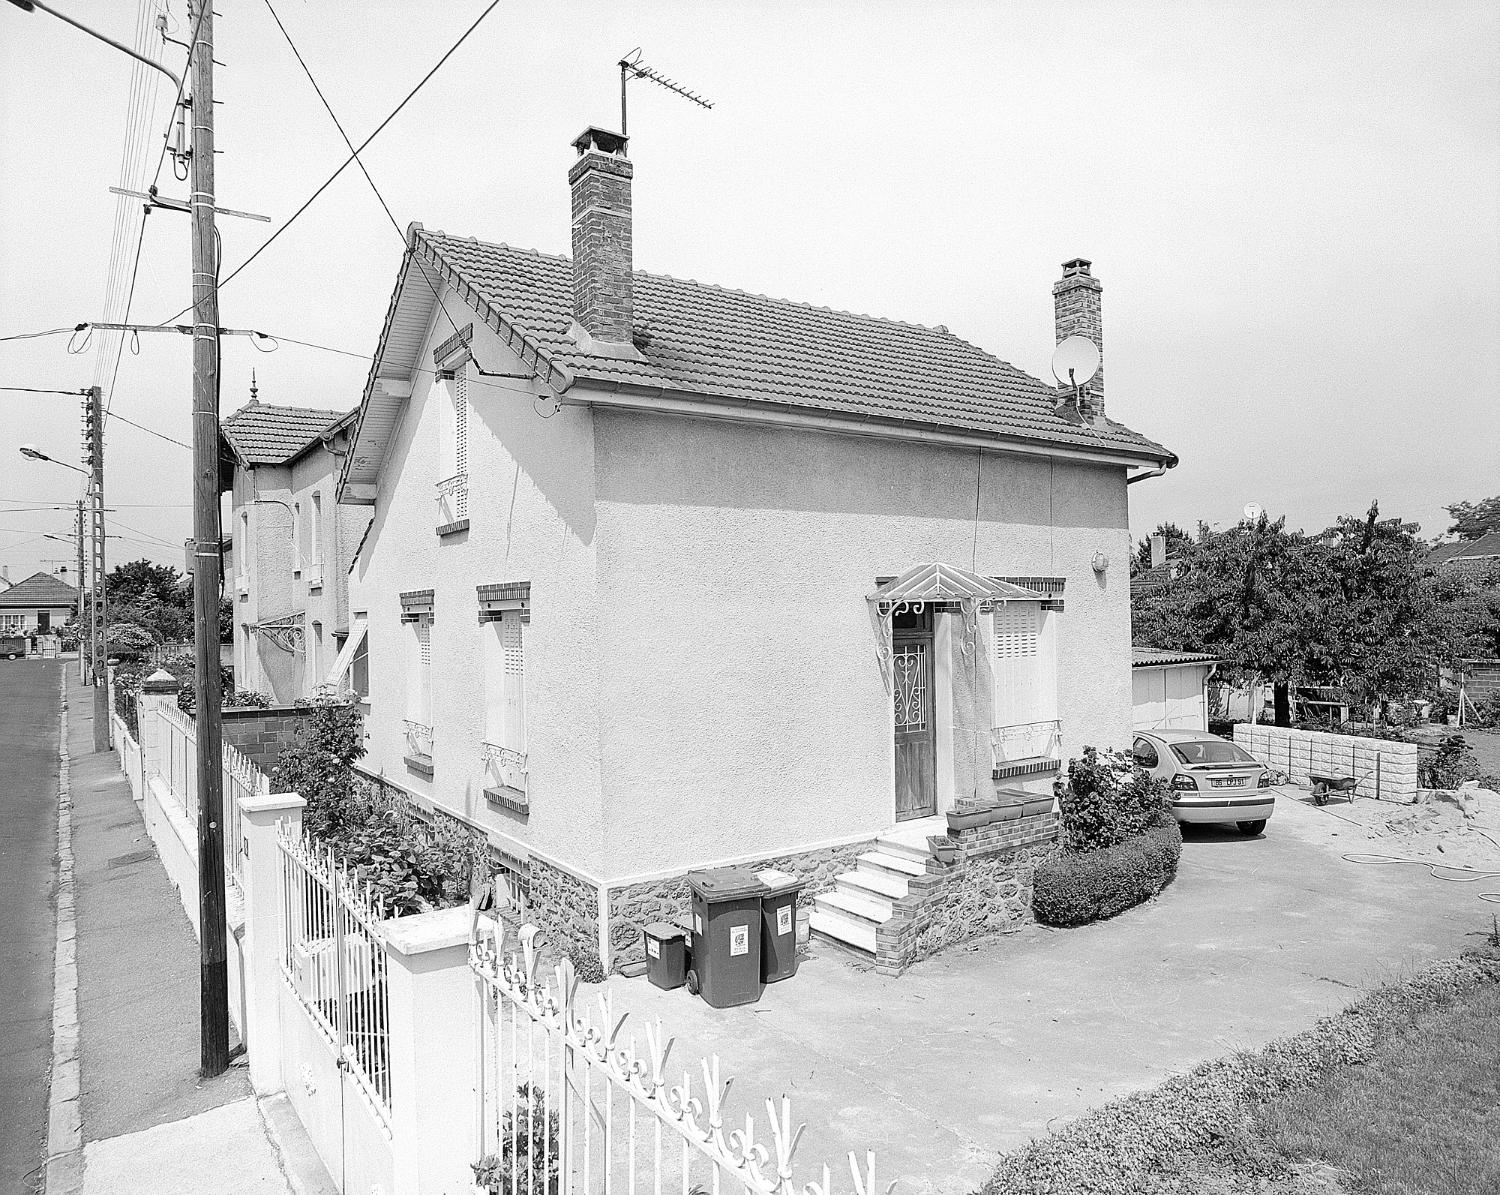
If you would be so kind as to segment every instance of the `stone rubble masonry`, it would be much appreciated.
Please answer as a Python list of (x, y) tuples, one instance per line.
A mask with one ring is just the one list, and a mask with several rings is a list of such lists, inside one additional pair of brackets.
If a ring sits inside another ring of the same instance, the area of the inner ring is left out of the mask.
[(234, 747), (251, 760), (263, 771), (269, 774), (285, 749), (293, 744), (302, 721), (312, 712), (311, 707), (280, 707), (272, 708), (232, 707), (221, 710), (222, 742)]
[(1063, 263), (1063, 277), (1053, 285), (1057, 343), (1073, 335), (1080, 335), (1092, 340), (1102, 355), (1100, 366), (1088, 388), (1090, 406), (1095, 414), (1101, 417), (1105, 414), (1102, 321), (1102, 285), (1091, 273), (1091, 262), (1078, 258)]
[(528, 863), (527, 920), (539, 927), (547, 944), (559, 954), (599, 959), (599, 918), (598, 887), (555, 865), (533, 856)]
[(876, 969), (895, 976), (907, 967), (950, 946), (983, 936), (1013, 931), (1032, 920), (1032, 885), (1035, 866), (1060, 851), (1059, 818), (1049, 813), (966, 830), (952, 836), (959, 845), (959, 859), (948, 866), (930, 859), (927, 874), (910, 879), (907, 896), (894, 903), (894, 916), (877, 929)]
[[(616, 970), (645, 960), (643, 934), (645, 926), (658, 921), (686, 925), (691, 913), (691, 895), (685, 874), (609, 890), (609, 928), (612, 969)], [(766, 858), (742, 866), (755, 871), (774, 869), (800, 878), (804, 885), (799, 898), (799, 909), (810, 908), (815, 894), (833, 890), (837, 876), (857, 868), (858, 855), (876, 849), (873, 839), (803, 853)]]

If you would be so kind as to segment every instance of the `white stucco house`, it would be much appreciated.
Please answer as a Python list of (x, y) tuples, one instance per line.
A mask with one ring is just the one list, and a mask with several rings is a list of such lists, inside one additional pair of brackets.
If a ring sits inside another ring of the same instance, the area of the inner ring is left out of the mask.
[(224, 586), (234, 605), (234, 666), (236, 688), (264, 692), (277, 707), (308, 697), (326, 679), (349, 635), (348, 570), (358, 542), (369, 522), (368, 512), (338, 505), (335, 496), (338, 469), (349, 442), (355, 413), (274, 405), (259, 401), (252, 382), (252, 400), (221, 422), (221, 484), (230, 494)]
[[(805, 879), (816, 898), (812, 926), (882, 958), (912, 957), (901, 900), (928, 868), (925, 833), (942, 833), (944, 816), (1018, 784), (1047, 792), (1060, 760), (1086, 743), (1128, 745), (1132, 722), (1127, 483), (1177, 463), (1171, 451), (1104, 415), (1102, 371), (1081, 395), (1064, 394), (943, 329), (842, 312), (633, 270), (630, 162), (624, 137), (590, 128), (573, 143), (571, 259), (412, 227), (338, 486), (339, 502), (374, 514), (351, 575), (351, 617), (368, 628), (367, 768), (384, 782), (481, 830), (550, 933), (600, 951), (606, 966), (633, 956), (641, 923), (680, 910), (687, 870), (764, 859)], [(1053, 288), (1058, 338), (1084, 333), (1101, 345), (1098, 283), (1087, 260), (1072, 259)]]
[(55, 635), (79, 608), (79, 591), (55, 575), (45, 572), (38, 572), (0, 591), (0, 636), (34, 636)]

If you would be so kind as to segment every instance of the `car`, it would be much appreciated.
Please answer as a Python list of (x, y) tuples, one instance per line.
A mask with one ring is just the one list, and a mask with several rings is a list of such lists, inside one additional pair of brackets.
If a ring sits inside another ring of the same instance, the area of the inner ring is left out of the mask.
[(1132, 747), (1133, 760), (1153, 776), (1166, 780), (1171, 791), (1173, 815), (1181, 823), (1233, 823), (1247, 837), (1261, 834), (1274, 811), (1275, 793), (1271, 791), (1273, 772), (1234, 743), (1219, 736), (1198, 730), (1165, 729), (1136, 732)]
[(12, 660), (25, 657), (27, 653), (27, 641), (25, 637), (17, 636), (0, 636), (0, 655), (7, 659)]

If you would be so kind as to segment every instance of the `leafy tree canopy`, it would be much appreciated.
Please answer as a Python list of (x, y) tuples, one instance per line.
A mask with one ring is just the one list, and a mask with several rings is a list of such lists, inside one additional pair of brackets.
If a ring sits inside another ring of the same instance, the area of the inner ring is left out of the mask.
[(1500, 494), (1474, 503), (1460, 501), (1443, 507), (1455, 521), (1448, 529), (1447, 534), (1455, 536), (1461, 540), (1475, 540), (1492, 531), (1500, 531)]
[[(1172, 522), (1164, 522), (1159, 524), (1152, 534), (1165, 536), (1166, 557), (1172, 558), (1180, 555), (1183, 547), (1191, 542), (1190, 535)], [(1151, 567), (1151, 540), (1152, 536), (1148, 535), (1140, 540), (1131, 561), (1131, 575), (1134, 576)]]

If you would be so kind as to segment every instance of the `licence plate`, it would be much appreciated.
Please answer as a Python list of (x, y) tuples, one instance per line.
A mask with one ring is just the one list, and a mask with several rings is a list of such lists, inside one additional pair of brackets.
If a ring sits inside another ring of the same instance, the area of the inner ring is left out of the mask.
[(1247, 778), (1243, 777), (1230, 777), (1228, 778), (1213, 778), (1211, 782), (1213, 788), (1234, 788), (1241, 787), (1247, 782)]

